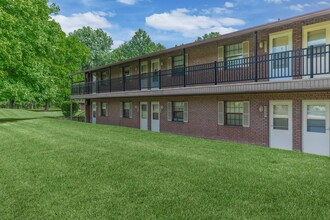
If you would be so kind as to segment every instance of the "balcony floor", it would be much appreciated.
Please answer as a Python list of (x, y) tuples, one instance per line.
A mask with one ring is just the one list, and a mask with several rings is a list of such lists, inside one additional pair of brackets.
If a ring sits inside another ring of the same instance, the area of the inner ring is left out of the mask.
[(273, 81), (242, 83), (230, 84), (228, 83), (220, 85), (195, 86), (189, 87), (169, 88), (157, 90), (139, 90), (125, 91), (106, 93), (87, 94), (83, 95), (75, 95), (70, 97), (73, 99), (87, 99), (108, 98), (131, 97), (141, 97), (164, 96), (196, 95), (221, 94), (249, 93), (276, 92), (283, 92), (306, 91), (322, 91), (330, 89), (330, 77), (317, 77), (319, 78), (309, 79), (288, 80), (278, 81), (280, 80)]

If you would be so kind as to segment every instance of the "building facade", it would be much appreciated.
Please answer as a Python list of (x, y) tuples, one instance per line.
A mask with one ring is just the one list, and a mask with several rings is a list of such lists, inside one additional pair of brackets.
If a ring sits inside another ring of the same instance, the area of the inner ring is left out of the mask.
[(330, 156), (330, 9), (320, 11), (228, 34), (198, 42), (179, 46), (125, 61), (69, 75), (73, 77), (84, 73), (84, 82), (72, 84), (72, 99), (85, 99), (86, 122), (124, 126), (159, 132), (164, 132), (252, 144), (290, 150)]

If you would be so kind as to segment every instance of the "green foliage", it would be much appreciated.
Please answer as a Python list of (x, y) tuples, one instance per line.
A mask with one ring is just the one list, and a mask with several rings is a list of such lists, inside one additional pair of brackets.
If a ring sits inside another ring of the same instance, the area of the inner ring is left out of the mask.
[(68, 98), (69, 94), (69, 82), (67, 76), (68, 73), (80, 70), (88, 55), (88, 51), (83, 44), (78, 41), (74, 42), (71, 38), (66, 38), (65, 34), (61, 29), (60, 25), (50, 18), (50, 14), (59, 12), (59, 7), (54, 4), (48, 5), (48, 0), (2, 0), (1, 3), (4, 7), (0, 7), (0, 32), (1, 36), (0, 47), (0, 94), (1, 100), (12, 100), (12, 102), (35, 102), (42, 103), (59, 102)]
[[(63, 102), (61, 106), (61, 110), (64, 116), (66, 117), (70, 117), (70, 110), (71, 106), (69, 105), (71, 105), (70, 101), (67, 101)], [(74, 115), (78, 112), (79, 108), (79, 104), (78, 103), (73, 101), (72, 104), (72, 115)]]
[(205, 34), (202, 36), (197, 38), (196, 41), (200, 41), (211, 38), (216, 37), (222, 35), (218, 32), (211, 32), (207, 34)]
[(74, 31), (74, 32), (69, 34), (69, 36), (73, 36), (75, 37), (88, 48), (90, 53), (88, 61), (86, 64), (89, 67), (94, 67), (102, 65), (107, 63), (109, 54), (111, 50), (111, 46), (113, 45), (113, 41), (111, 37), (107, 35), (108, 34), (101, 29), (99, 29), (93, 30), (92, 28), (88, 26)]
[(116, 62), (128, 59), (139, 56), (158, 51), (166, 49), (164, 48), (166, 47), (162, 45), (158, 43), (158, 44), (154, 43), (146, 32), (145, 30), (139, 29), (132, 38), (131, 40), (121, 45), (111, 53), (111, 60), (112, 62)]

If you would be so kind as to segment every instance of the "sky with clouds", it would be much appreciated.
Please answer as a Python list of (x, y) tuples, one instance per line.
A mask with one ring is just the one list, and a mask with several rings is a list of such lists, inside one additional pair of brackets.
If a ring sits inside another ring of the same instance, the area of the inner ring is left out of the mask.
[(135, 31), (141, 28), (147, 31), (154, 42), (161, 43), (167, 47), (171, 47), (185, 43), (193, 42), (198, 36), (214, 31), (223, 34), (275, 21), (279, 19), (283, 19), (318, 10), (325, 9), (330, 7), (330, 0), (223, 0), (127, 0), (50, 0), (50, 2), (57, 4), (61, 9), (60, 14), (52, 16), (56, 21), (60, 23), (64, 32), (69, 33), (84, 26), (89, 26), (95, 29), (100, 27), (109, 34), (114, 41), (114, 49), (122, 43), (129, 40), (133, 36)]

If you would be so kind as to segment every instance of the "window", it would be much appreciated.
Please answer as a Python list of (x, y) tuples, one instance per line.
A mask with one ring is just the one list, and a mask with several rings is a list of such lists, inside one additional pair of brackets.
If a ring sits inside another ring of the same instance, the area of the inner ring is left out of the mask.
[(180, 55), (178, 56), (174, 56), (173, 59), (173, 66), (172, 75), (175, 76), (182, 75), (184, 72), (184, 55)]
[(183, 122), (184, 120), (184, 102), (172, 102), (172, 120), (175, 121)]
[(235, 102), (231, 101), (225, 103), (225, 119), (226, 125), (241, 126), (243, 125), (243, 114), (244, 113), (243, 104), (245, 103), (241, 102)]
[(275, 38), (273, 39), (272, 58), (272, 69), (279, 69), (288, 68), (289, 66), (289, 52), (287, 52), (289, 49), (289, 38), (288, 36), (284, 36), (282, 37)]
[(243, 50), (242, 43), (237, 43), (239, 44), (227, 45), (225, 48), (225, 53), (226, 59), (227, 61), (239, 59), (243, 58)]
[(218, 49), (218, 59), (219, 71), (223, 68), (228, 69), (244, 67), (248, 67), (250, 62), (249, 55), (249, 41), (245, 41), (240, 43), (229, 45), (223, 46), (219, 46)]
[(307, 131), (309, 132), (322, 133), (326, 133), (326, 106), (324, 105), (308, 105), (307, 108)]
[(107, 116), (107, 103), (103, 102), (101, 102), (101, 116), (103, 117)]
[(125, 81), (127, 81), (131, 79), (130, 68), (131, 67), (124, 67), (123, 72), (124, 78), (125, 76)]
[(100, 76), (101, 80), (108, 80), (109, 79), (109, 75), (107, 71), (103, 71), (103, 73), (102, 71)]
[(131, 118), (131, 110), (132, 112), (131, 106), (131, 102), (123, 102), (123, 110), (122, 114), (124, 118)]
[(289, 130), (289, 106), (287, 105), (274, 105), (273, 108), (273, 129), (278, 130)]
[[(188, 102), (168, 102), (167, 105), (167, 120), (170, 121), (184, 122), (188, 122)], [(159, 108), (158, 111), (159, 113)]]
[(325, 45), (326, 43), (326, 30), (324, 29), (320, 29), (322, 30), (317, 30), (308, 32), (307, 41), (307, 46), (318, 46)]
[[(316, 48), (313, 48), (313, 52), (316, 56), (320, 57), (321, 56), (319, 55), (324, 56), (326, 48), (321, 46), (327, 45), (326, 44), (326, 30), (324, 29), (321, 30), (311, 31), (307, 33), (307, 45), (308, 47), (313, 46)], [(309, 51), (308, 51), (309, 53), (311, 52)]]

